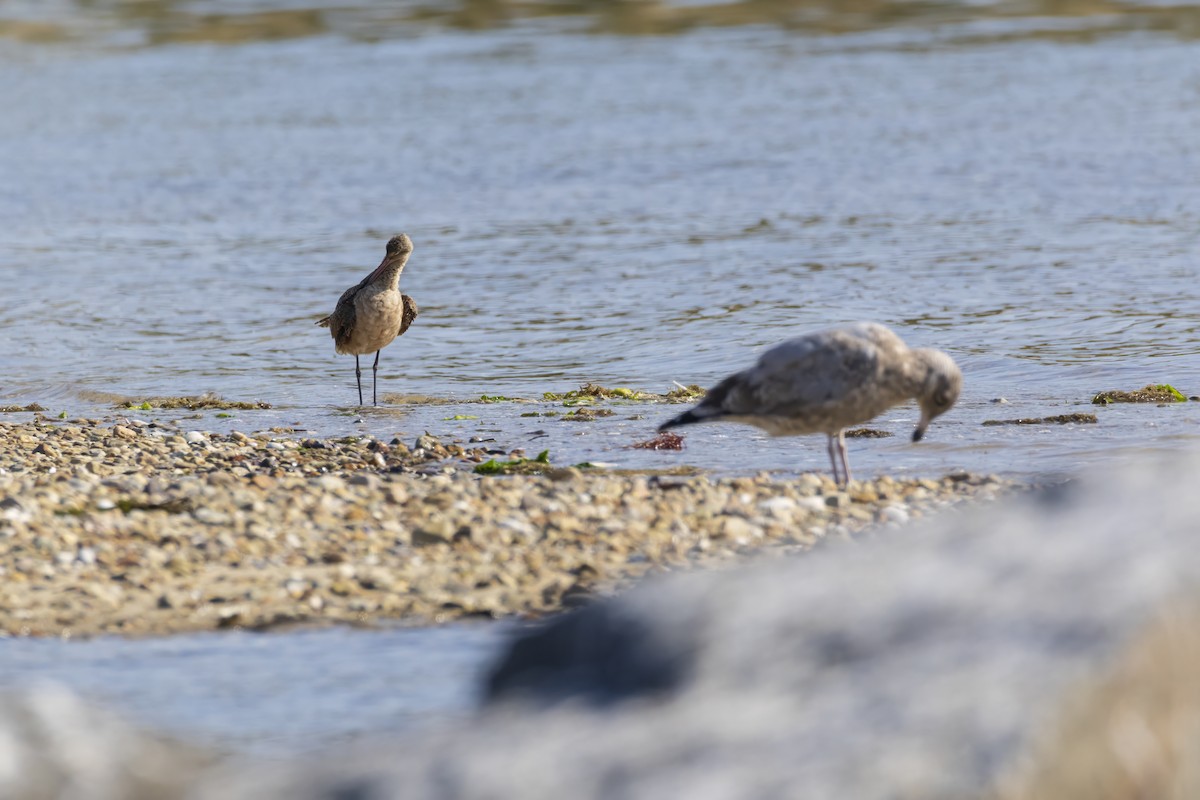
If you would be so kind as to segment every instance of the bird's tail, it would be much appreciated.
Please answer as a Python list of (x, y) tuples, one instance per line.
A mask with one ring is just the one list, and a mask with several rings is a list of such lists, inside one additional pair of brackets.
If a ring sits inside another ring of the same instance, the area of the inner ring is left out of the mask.
[(330, 327), (332, 316), (332, 314), (316, 322), (315, 324), (326, 328)]

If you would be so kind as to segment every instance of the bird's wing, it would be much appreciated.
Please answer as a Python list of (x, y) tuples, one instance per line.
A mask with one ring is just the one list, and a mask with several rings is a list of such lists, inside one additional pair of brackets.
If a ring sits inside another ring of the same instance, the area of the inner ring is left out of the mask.
[(402, 295), (402, 303), (403, 307), (401, 324), (397, 336), (404, 334), (418, 315), (419, 309), (414, 299), (410, 296), (406, 295)]
[(335, 342), (341, 343), (350, 336), (354, 329), (356, 320), (356, 309), (354, 298), (361, 286), (348, 288), (339, 299), (333, 314), (321, 320), (317, 324), (331, 329), (331, 334)]
[(727, 391), (723, 406), (728, 414), (777, 414), (783, 416), (801, 409), (815, 409), (827, 404), (836, 404), (877, 373), (879, 358), (878, 348), (862, 338), (838, 332), (829, 332), (801, 337), (786, 341), (766, 352), (755, 366), (738, 374), (736, 384)]

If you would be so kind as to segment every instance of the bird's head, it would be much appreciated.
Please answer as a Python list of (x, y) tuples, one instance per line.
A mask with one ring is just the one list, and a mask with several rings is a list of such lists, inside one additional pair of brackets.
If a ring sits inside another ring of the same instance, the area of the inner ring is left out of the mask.
[(401, 233), (392, 237), (388, 242), (386, 246), (386, 253), (388, 257), (393, 257), (410, 254), (413, 250), (413, 246), (410, 238), (405, 234)]
[(913, 442), (920, 441), (932, 420), (949, 410), (956, 402), (960, 395), (962, 384), (962, 375), (960, 369), (948, 355), (940, 351), (928, 349), (913, 351), (918, 359), (926, 368), (926, 374), (917, 399), (922, 414), (913, 435)]

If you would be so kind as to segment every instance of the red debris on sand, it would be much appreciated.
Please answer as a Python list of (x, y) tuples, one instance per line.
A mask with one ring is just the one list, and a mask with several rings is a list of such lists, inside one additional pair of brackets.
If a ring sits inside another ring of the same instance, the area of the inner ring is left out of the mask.
[(683, 437), (677, 434), (667, 432), (659, 434), (652, 439), (630, 445), (631, 448), (637, 449), (660, 450), (681, 450), (683, 445)]

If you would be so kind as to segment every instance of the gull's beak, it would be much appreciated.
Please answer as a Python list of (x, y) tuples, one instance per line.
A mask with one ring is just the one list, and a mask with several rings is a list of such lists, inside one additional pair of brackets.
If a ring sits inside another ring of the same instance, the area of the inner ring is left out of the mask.
[(914, 443), (919, 442), (922, 440), (933, 416), (923, 411), (917, 426), (914, 431), (912, 436), (912, 440)]

